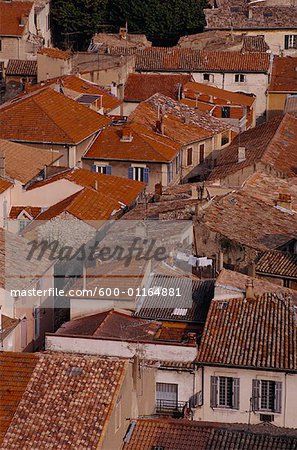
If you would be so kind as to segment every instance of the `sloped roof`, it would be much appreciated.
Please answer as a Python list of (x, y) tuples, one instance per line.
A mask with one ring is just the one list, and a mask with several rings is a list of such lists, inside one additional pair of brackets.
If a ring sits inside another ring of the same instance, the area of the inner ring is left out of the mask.
[(268, 49), (269, 51), (269, 47), (265, 40), (265, 36), (264, 35), (260, 35), (252, 36), (243, 35), (243, 42), (242, 51), (245, 52), (250, 52), (254, 53), (263, 52), (267, 52)]
[(297, 443), (297, 435), (296, 430), (277, 427), (270, 425), (225, 424), (181, 419), (155, 418), (141, 418), (131, 422), (125, 436), (123, 450), (151, 450), (155, 448), (161, 448), (173, 450), (227, 450), (231, 449), (238, 450), (244, 449), (264, 450), (295, 450)]
[(9, 427), (18, 406), (30, 380), (33, 371), (37, 363), (38, 359), (35, 354), (23, 353), (0, 352), (0, 421), (0, 447), (3, 442), (4, 437), (6, 432)]
[[(168, 162), (172, 161), (180, 150), (180, 146), (172, 140), (165, 136), (158, 134), (151, 129), (135, 123), (132, 123), (127, 126), (122, 127), (116, 126), (112, 126), (107, 128), (100, 133), (83, 158), (114, 160), (143, 161)], [(132, 140), (128, 142), (121, 141), (123, 131), (128, 129), (132, 136)]]
[(150, 281), (149, 288), (173, 288), (176, 292), (180, 291), (182, 297), (177, 296), (173, 297), (169, 295), (160, 297), (158, 294), (140, 299), (136, 307), (135, 316), (148, 319), (188, 322), (204, 323), (210, 303), (213, 297), (214, 291), (214, 280), (209, 280), (199, 281), (188, 278), (184, 278), (173, 276), (167, 276), (154, 274)]
[(158, 117), (158, 110), (162, 112), (162, 118), (165, 129), (165, 135), (179, 143), (184, 144), (209, 138), (224, 131), (229, 130), (230, 126), (224, 122), (196, 109), (190, 107), (160, 94), (156, 94), (147, 100), (139, 104), (135, 110), (131, 113), (130, 118), (133, 121), (154, 128)]
[(77, 448), (89, 450), (96, 450), (103, 440), (105, 427), (109, 420), (116, 399), (127, 369), (127, 361), (113, 358), (103, 358), (59, 353), (45, 354), (40, 353), (35, 356), (37, 363), (30, 378), (30, 383), (19, 403), (1, 446), (2, 450), (18, 450), (22, 448), (47, 448), (53, 450), (64, 448)]
[[(230, 240), (263, 251), (276, 249), (290, 240), (296, 237), (297, 221), (297, 187), (296, 180), (292, 178), (289, 181), (273, 177), (260, 172), (255, 172), (246, 182), (244, 187), (219, 198), (213, 200), (209, 206), (204, 210), (203, 222), (208, 228)], [(277, 207), (276, 204), (279, 194), (285, 192), (292, 196), (293, 211)]]
[(268, 92), (286, 92), (297, 93), (297, 57), (283, 57), (275, 56), (273, 61), (271, 79), (270, 84), (268, 88)]
[[(231, 145), (219, 153), (216, 161), (216, 165), (206, 180), (211, 181), (223, 179), (229, 175), (235, 173), (260, 161), (264, 164), (272, 167), (277, 171), (292, 177), (297, 175), (297, 150), (296, 146), (297, 134), (297, 118), (287, 113), (285, 116), (276, 116), (268, 122), (260, 125), (250, 130), (244, 132), (235, 138)], [(245, 148), (245, 160), (238, 163), (238, 150), (239, 146)]]
[(98, 192), (107, 197), (110, 198), (112, 197), (114, 201), (119, 201), (127, 205), (133, 203), (136, 198), (144, 188), (145, 184), (141, 182), (111, 175), (108, 175), (92, 172), (88, 170), (79, 168), (72, 169), (68, 169), (42, 181), (37, 182), (28, 189), (35, 189), (63, 179), (67, 180), (83, 187), (95, 188), (96, 182), (97, 184)]
[(4, 139), (9, 139), (18, 141), (72, 144), (77, 144), (108, 124), (110, 120), (94, 111), (88, 109), (62, 94), (48, 88), (28, 95), (8, 104), (4, 104), (0, 109), (0, 137)]
[(257, 5), (251, 6), (242, 2), (239, 6), (232, 7), (230, 4), (219, 8), (205, 9), (204, 12), (207, 24), (206, 29), (212, 30), (217, 29), (223, 30), (232, 28), (235, 30), (246, 30), (289, 29), (297, 29), (297, 11), (295, 6), (261, 6)]
[(13, 183), (10, 181), (4, 178), (0, 177), (0, 194), (4, 192), (9, 188), (13, 186)]
[(137, 71), (159, 71), (172, 72), (176, 71), (183, 72), (223, 72), (246, 72), (267, 73), (269, 69), (269, 55), (263, 52), (255, 53), (246, 53), (227, 51), (216, 51), (210, 52), (202, 50), (195, 50), (188, 48), (173, 47), (173, 48), (152, 47), (137, 52), (135, 67)]
[(39, 215), (42, 209), (40, 208), (42, 207), (23, 206), (12, 206), (9, 214), (9, 218), (12, 219), (17, 219), (21, 212), (22, 214), (23, 210), (25, 212), (34, 219), (35, 217)]
[(50, 48), (44, 47), (38, 51), (39, 54), (44, 55), (49, 57), (58, 59), (67, 60), (71, 58), (71, 54), (70, 52), (61, 50), (57, 48)]
[(22, 36), (26, 28), (24, 25), (21, 25), (21, 19), (23, 19), (26, 25), (28, 17), (33, 7), (34, 2), (24, 1), (13, 1), (9, 2), (2, 0), (0, 2), (0, 9), (1, 13), (0, 18), (0, 36)]
[(297, 279), (297, 254), (293, 254), (285, 252), (277, 251), (267, 251), (262, 254), (258, 259), (256, 265), (256, 272), (260, 274), (266, 274), (278, 276), (284, 278), (293, 278)]
[(177, 99), (179, 86), (182, 86), (192, 79), (191, 75), (173, 74), (157, 74), (135, 73), (130, 73), (125, 86), (124, 97), (124, 101), (135, 102), (139, 102), (147, 99), (156, 93), (160, 93), (176, 100)]
[(6, 76), (12, 75), (27, 76), (37, 76), (37, 61), (33, 60), (24, 60), (10, 59), (8, 62), (7, 67), (5, 71)]
[[(248, 106), (252, 106), (255, 101), (255, 97), (243, 93), (233, 92), (222, 89), (202, 83), (193, 82), (189, 82), (184, 85), (184, 93), (185, 97), (195, 99), (197, 94), (215, 97), (216, 101), (218, 99), (226, 101), (232, 104)], [(208, 101), (207, 99), (203, 101)]]
[(57, 151), (42, 150), (34, 147), (0, 139), (0, 152), (5, 158), (5, 170), (7, 175), (11, 178), (19, 181), (24, 184), (31, 180), (34, 177), (46, 166), (50, 165), (63, 156)]
[(283, 294), (275, 294), (271, 293), (254, 299), (239, 299), (213, 300), (211, 304), (198, 351), (197, 360), (198, 364), (208, 364), (266, 369), (274, 369), (290, 371), (297, 371), (297, 333), (295, 312), (290, 297), (285, 298)]

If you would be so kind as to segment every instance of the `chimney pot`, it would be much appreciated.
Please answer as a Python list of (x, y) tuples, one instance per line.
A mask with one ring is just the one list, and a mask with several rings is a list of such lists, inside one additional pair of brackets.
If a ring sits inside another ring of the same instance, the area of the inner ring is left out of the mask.
[(241, 147), (238, 147), (238, 163), (240, 163), (246, 160), (246, 149), (247, 148), (239, 146)]
[(253, 280), (248, 280), (246, 284), (246, 299), (255, 299), (255, 295), (254, 288)]

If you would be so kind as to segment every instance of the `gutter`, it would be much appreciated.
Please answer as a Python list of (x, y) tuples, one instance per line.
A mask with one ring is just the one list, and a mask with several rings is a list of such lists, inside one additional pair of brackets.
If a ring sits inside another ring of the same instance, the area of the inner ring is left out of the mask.
[(275, 368), (257, 367), (247, 366), (241, 365), (241, 366), (233, 364), (213, 363), (205, 363), (196, 361), (192, 362), (199, 367), (205, 367), (203, 366), (213, 367), (238, 369), (242, 369), (260, 371), (275, 372), (289, 374), (297, 374), (297, 369), (283, 369)]

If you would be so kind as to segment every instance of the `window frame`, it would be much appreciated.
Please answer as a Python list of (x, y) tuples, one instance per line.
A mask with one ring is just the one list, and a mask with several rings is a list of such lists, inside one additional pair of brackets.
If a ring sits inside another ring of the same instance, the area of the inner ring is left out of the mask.
[(208, 73), (203, 73), (203, 81), (206, 81), (210, 83), (214, 83), (214, 74)]
[(240, 83), (238, 84), (245, 83), (246, 81), (246, 75), (241, 73), (237, 73), (236, 75), (235, 73), (235, 79), (234, 77), (235, 83)]
[(188, 147), (187, 150), (187, 166), (192, 166), (193, 164), (193, 147)]
[[(233, 410), (239, 410), (240, 404), (240, 380), (239, 378), (226, 375), (222, 376), (210, 376), (210, 406), (213, 408)], [(224, 395), (226, 401), (220, 401)], [(221, 392), (222, 389), (226, 389), (224, 393)], [(229, 388), (229, 393), (227, 392)], [(225, 383), (225, 386), (222, 384)]]

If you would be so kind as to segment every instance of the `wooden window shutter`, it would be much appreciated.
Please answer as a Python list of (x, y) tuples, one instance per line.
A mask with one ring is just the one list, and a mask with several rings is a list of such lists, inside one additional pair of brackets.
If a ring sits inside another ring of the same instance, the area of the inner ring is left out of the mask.
[(107, 165), (106, 168), (106, 173), (107, 175), (111, 175), (112, 171), (112, 167), (109, 165)]
[(97, 165), (96, 164), (92, 164), (91, 167), (91, 171), (93, 172), (97, 172)]
[(210, 396), (210, 405), (212, 408), (217, 407), (218, 401), (218, 377), (214, 376), (211, 376)]
[(281, 413), (282, 399), (282, 383), (280, 382), (276, 382), (275, 385), (275, 404), (274, 409), (276, 413)]
[(252, 380), (252, 405), (253, 411), (258, 411), (259, 409), (260, 391), (260, 380), (254, 380), (256, 379)]
[(146, 185), (149, 181), (149, 168), (147, 167), (145, 167), (143, 173), (143, 180), (145, 184), (146, 182)]
[(129, 179), (133, 179), (133, 167), (131, 166), (129, 167), (128, 168), (128, 177)]
[(239, 409), (240, 401), (240, 379), (238, 378), (233, 378), (233, 405), (232, 405), (234, 409)]
[(289, 35), (285, 35), (285, 49), (288, 49), (289, 47)]

